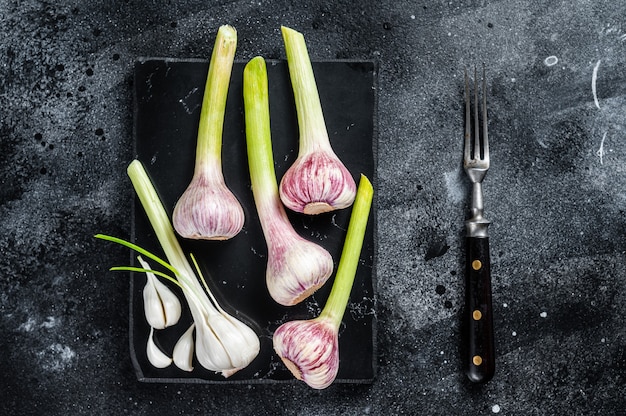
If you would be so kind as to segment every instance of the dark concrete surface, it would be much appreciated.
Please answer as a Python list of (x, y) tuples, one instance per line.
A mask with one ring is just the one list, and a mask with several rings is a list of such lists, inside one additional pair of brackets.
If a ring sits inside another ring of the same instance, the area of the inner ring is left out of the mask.
[[(203, 1), (174, 2), (122, 1), (0, 1), (0, 413), (11, 415), (231, 414), (288, 415), (486, 415), (622, 415), (626, 406), (626, 216), (626, 72), (626, 2), (605, 0), (544, 1), (534, 0), (470, 1)], [(103, 245), (91, 237), (98, 232), (127, 237), (130, 233), (131, 189), (124, 170), (132, 157), (132, 67), (139, 56), (208, 59), (218, 25), (229, 23), (239, 32), (238, 60), (259, 56), (284, 59), (280, 24), (305, 33), (312, 59), (375, 59), (378, 63), (378, 252), (377, 256), (378, 374), (373, 385), (335, 385), (318, 393), (299, 383), (239, 386), (145, 384), (137, 382), (130, 361), (128, 333), (128, 280), (106, 270), (129, 259), (126, 249)], [(467, 214), (467, 183), (461, 171), (462, 68), (485, 62), (489, 78), (492, 167), (485, 182), (486, 215), (490, 220), (497, 359), (496, 377), (484, 386), (471, 385), (461, 372), (459, 319), (463, 303), (463, 222)]]

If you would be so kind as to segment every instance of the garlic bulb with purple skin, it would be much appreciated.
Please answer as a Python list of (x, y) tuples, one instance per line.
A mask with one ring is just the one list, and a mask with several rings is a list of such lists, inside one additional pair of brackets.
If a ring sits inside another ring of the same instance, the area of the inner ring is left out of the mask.
[(281, 199), (287, 208), (305, 214), (318, 214), (348, 207), (353, 203), (356, 191), (356, 184), (351, 174), (332, 149), (327, 131), (313, 71), (303, 35), (293, 29), (281, 27), (295, 102), (299, 129), (299, 149), (297, 159), (281, 179), (279, 190)]
[(268, 83), (265, 60), (261, 57), (254, 57), (244, 68), (244, 103), (247, 151), (253, 195), (259, 218), (268, 249), (268, 259), (266, 271), (266, 281), (268, 290), (272, 298), (281, 305), (290, 306), (298, 303), (312, 294), (327, 281), (333, 270), (333, 260), (330, 254), (321, 246), (300, 236), (293, 228), (279, 197), (273, 159), (270, 126)]
[(328, 320), (318, 318), (311, 320), (290, 321), (284, 324), (274, 333), (273, 340), (275, 351), (296, 379), (303, 381), (311, 387), (317, 389), (323, 389), (329, 386), (335, 380), (339, 367), (339, 356), (338, 333), (334, 324)]
[(336, 378), (339, 368), (339, 339), (338, 332), (346, 309), (356, 273), (364, 238), (373, 197), (373, 187), (367, 178), (362, 175), (360, 181), (337, 272), (329, 297), (320, 315), (316, 319), (285, 322), (274, 332), (273, 339), (274, 350), (296, 378), (303, 381), (311, 387), (317, 389), (323, 389), (329, 386)]
[(231, 238), (238, 234), (243, 227), (245, 218), (243, 208), (238, 200), (226, 185), (222, 170), (222, 160), (221, 156), (223, 127), (227, 96), (237, 42), (237, 32), (232, 26), (224, 25), (219, 28), (210, 62), (201, 109), (198, 133), (194, 174), (190, 183), (175, 205), (172, 220), (175, 230), (183, 237), (191, 239), (223, 240)]

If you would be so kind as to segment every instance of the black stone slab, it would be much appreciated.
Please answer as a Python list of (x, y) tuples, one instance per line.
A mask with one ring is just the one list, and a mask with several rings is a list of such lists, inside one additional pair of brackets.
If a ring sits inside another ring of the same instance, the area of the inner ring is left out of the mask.
[[(267, 291), (265, 281), (267, 249), (254, 204), (247, 162), (242, 92), (242, 74), (245, 63), (237, 62), (233, 69), (225, 116), (222, 157), (225, 180), (244, 206), (246, 220), (242, 232), (231, 240), (218, 242), (180, 240), (185, 252), (194, 254), (211, 288), (223, 307), (251, 325), (261, 337), (261, 353), (249, 366), (227, 379), (203, 368), (195, 360), (193, 372), (185, 372), (172, 365), (165, 369), (154, 368), (148, 361), (145, 351), (149, 330), (143, 311), (142, 292), (146, 276), (138, 273), (131, 278), (130, 340), (134, 367), (139, 380), (149, 382), (237, 383), (294, 380), (272, 349), (272, 333), (285, 320), (316, 318), (324, 304), (332, 284), (332, 279), (311, 298), (294, 307), (283, 307), (272, 300)], [(135, 156), (142, 161), (170, 216), (177, 200), (189, 183), (193, 172), (198, 121), (209, 62), (196, 60), (140, 59), (135, 66)], [(361, 172), (374, 181), (375, 163), (375, 65), (371, 62), (335, 61), (313, 63), (332, 147), (357, 180)], [(375, 294), (372, 280), (375, 254), (375, 216), (371, 215), (356, 279), (340, 333), (340, 366), (337, 382), (371, 382), (375, 374)], [(276, 173), (279, 180), (297, 156), (298, 126), (286, 61), (268, 61), (271, 122)], [(303, 236), (324, 246), (332, 255), (336, 266), (339, 260), (351, 209), (311, 217), (289, 212), (293, 227)], [(133, 238), (135, 243), (156, 253), (163, 253), (141, 206), (137, 201), (133, 217)], [(174, 344), (192, 322), (186, 307), (178, 325), (156, 332), (155, 340), (170, 356)]]

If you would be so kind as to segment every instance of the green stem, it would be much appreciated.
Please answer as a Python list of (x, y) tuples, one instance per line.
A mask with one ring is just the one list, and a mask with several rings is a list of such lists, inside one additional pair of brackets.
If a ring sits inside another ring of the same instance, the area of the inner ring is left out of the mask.
[(138, 160), (133, 160), (129, 165), (127, 169), (127, 173), (134, 187), (136, 193), (153, 228), (163, 250), (171, 266), (179, 272), (177, 275), (182, 285), (202, 290), (188, 261), (178, 241), (171, 223), (163, 205), (142, 163)]
[(354, 204), (349, 223), (346, 237), (334, 282), (328, 299), (324, 308), (321, 313), (319, 318), (324, 319), (328, 319), (339, 328), (347, 306), (350, 294), (354, 281), (369, 217), (370, 210), (373, 198), (373, 188), (371, 183), (363, 174), (361, 176)]
[(111, 271), (128, 271), (140, 273), (151, 273), (155, 275), (163, 278), (171, 282), (182, 289), (184, 288), (176, 279), (164, 273), (157, 270), (138, 267), (126, 266), (116, 266), (109, 269)]
[(271, 137), (268, 82), (265, 60), (259, 56), (250, 60), (244, 69), (243, 77), (244, 81), (243, 85), (244, 106), (247, 150), (251, 181), (255, 202), (260, 219), (265, 228), (266, 222), (272, 219), (285, 214), (280, 200), (274, 165)]
[(144, 255), (149, 258), (155, 261), (174, 273), (175, 275), (179, 274), (177, 270), (172, 266), (168, 263), (159, 257), (145, 249), (132, 243), (122, 239), (115, 237), (102, 234), (98, 234), (94, 237), (104, 240), (113, 242), (124, 246)]
[(229, 87), (237, 41), (237, 34), (234, 28), (224, 24), (218, 30), (209, 66), (202, 103), (198, 132), (196, 152), (196, 172), (201, 172), (208, 167), (215, 168), (221, 173), (221, 158), (222, 138), (227, 95)]
[(299, 32), (283, 26), (281, 29), (284, 41), (297, 114), (300, 140), (300, 149), (299, 154), (304, 154), (313, 150), (316, 146), (330, 148), (330, 144), (312, 66), (303, 35)]
[(250, 173), (253, 190), (258, 190), (260, 194), (273, 194), (278, 195), (278, 188), (276, 181), (271, 140), (270, 116), (269, 107), (268, 82), (265, 59), (258, 56), (249, 61), (243, 71), (243, 92), (247, 150), (248, 154)]

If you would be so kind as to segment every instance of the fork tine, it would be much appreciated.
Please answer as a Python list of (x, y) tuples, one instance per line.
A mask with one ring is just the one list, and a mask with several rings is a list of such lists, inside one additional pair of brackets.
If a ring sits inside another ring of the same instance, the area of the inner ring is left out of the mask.
[(480, 144), (479, 125), (478, 91), (477, 82), (477, 71), (475, 66), (474, 68), (474, 83), (473, 81), (474, 92), (474, 141), (473, 160), (477, 160), (481, 158)]
[(488, 127), (487, 104), (487, 89), (486, 82), (485, 67), (483, 63), (482, 88), (482, 121), (483, 133), (482, 137), (483, 159), (485, 162), (489, 163), (489, 154), (488, 131)]
[(471, 113), (470, 94), (469, 79), (467, 71), (467, 68), (465, 68), (465, 107), (465, 122), (464, 145), (464, 163), (468, 163), (471, 159), (470, 147), (471, 139)]

